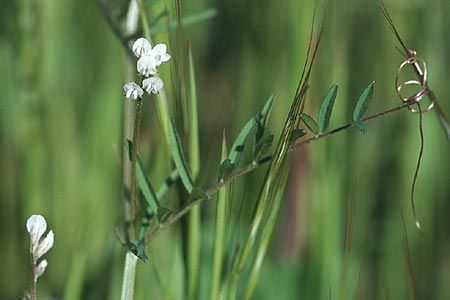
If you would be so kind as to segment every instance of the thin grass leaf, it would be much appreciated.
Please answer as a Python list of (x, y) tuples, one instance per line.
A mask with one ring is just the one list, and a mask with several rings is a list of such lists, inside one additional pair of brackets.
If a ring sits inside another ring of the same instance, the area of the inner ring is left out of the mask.
[(237, 165), (239, 161), (241, 155), (244, 150), (246, 141), (255, 128), (259, 128), (260, 131), (265, 126), (267, 122), (267, 118), (270, 112), (274, 99), (273, 95), (268, 98), (261, 112), (256, 115), (249, 120), (236, 138), (232, 146), (230, 151), (229, 158), (234, 165)]
[(169, 138), (171, 151), (174, 162), (180, 176), (182, 182), (187, 192), (191, 193), (193, 189), (193, 181), (184, 156), (179, 138), (172, 119), (170, 119), (169, 124)]
[(314, 119), (310, 116), (305, 113), (301, 113), (300, 117), (303, 122), (308, 128), (312, 133), (317, 134), (319, 133), (319, 129), (318, 125)]
[(363, 133), (367, 131), (367, 127), (366, 126), (361, 120), (361, 119), (367, 110), (371, 102), (373, 95), (374, 85), (375, 81), (372, 81), (363, 91), (360, 96), (356, 105), (353, 115), (353, 120), (355, 124)]
[(289, 173), (289, 168), (287, 167), (280, 170), (280, 173), (275, 180), (276, 189), (272, 189), (272, 193), (271, 197), (274, 199), (269, 207), (266, 218), (262, 227), (261, 237), (256, 248), (256, 252), (250, 273), (248, 282), (246, 285), (246, 289), (244, 299), (251, 299), (253, 291), (256, 286), (262, 266), (263, 261), (270, 243), (271, 235), (275, 226), (284, 194), (287, 181), (287, 177)]
[[(181, 19), (181, 26), (185, 26), (205, 21), (214, 17), (217, 15), (217, 9), (213, 8), (209, 8), (201, 12), (186, 16)], [(168, 24), (160, 24), (150, 27), (149, 32), (150, 30), (150, 34), (155, 34), (165, 32), (171, 29), (176, 28), (178, 24), (178, 20), (175, 20), (168, 22)]]
[(338, 90), (338, 86), (335, 84), (331, 86), (323, 100), (318, 112), (317, 121), (319, 129), (321, 133), (325, 132), (328, 128), (334, 104), (337, 94)]
[[(227, 219), (227, 200), (229, 193), (230, 185), (227, 186), (219, 190), (216, 205), (215, 231), (214, 238), (213, 258), (211, 270), (210, 297), (209, 299), (214, 300), (220, 299), (220, 288), (222, 280), (222, 268), (224, 264), (223, 255), (226, 251), (225, 242)], [(226, 157), (228, 156), (227, 149), (225, 132), (224, 131), (222, 141), (222, 148), (221, 159), (227, 161)]]
[[(271, 234), (271, 230), (266, 230), (273, 226), (276, 219), (272, 219), (270, 213), (274, 208), (279, 207), (282, 197), (275, 197), (276, 191), (283, 190), (287, 179), (282, 175), (288, 173), (290, 156), (287, 156), (291, 134), (296, 128), (301, 114), (305, 105), (305, 97), (312, 68), (317, 55), (322, 33), (322, 29), (320, 29), (317, 35), (317, 39), (313, 43), (313, 34), (314, 30), (311, 30), (307, 56), (298, 86), (286, 120), (270, 164), (261, 187), (260, 191), (247, 238), (241, 250), (234, 259), (230, 277), (230, 282), (228, 290), (229, 295), (228, 299), (236, 299), (239, 279), (243, 270), (253, 253), (261, 253), (257, 260), (253, 262), (252, 268), (262, 263), (265, 254), (264, 241), (270, 239)], [(249, 284), (242, 285), (248, 287), (246, 295), (250, 298), (253, 288)], [(250, 279), (252, 284), (257, 281), (259, 272), (256, 272)]]
[(189, 126), (189, 164), (193, 179), (195, 180), (199, 172), (200, 166), (199, 136), (198, 119), (197, 98), (195, 72), (192, 50), (190, 40), (188, 40), (188, 70), (189, 70), (187, 79), (188, 83), (189, 96), (188, 99)]

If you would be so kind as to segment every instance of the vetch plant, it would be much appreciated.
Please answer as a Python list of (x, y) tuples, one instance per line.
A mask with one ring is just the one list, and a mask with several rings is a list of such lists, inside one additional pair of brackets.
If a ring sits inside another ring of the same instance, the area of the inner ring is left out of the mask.
[(53, 230), (49, 231), (45, 238), (42, 239), (42, 237), (45, 232), (47, 228), (47, 224), (45, 218), (40, 215), (33, 215), (28, 218), (26, 223), (26, 227), (28, 232), (30, 236), (30, 256), (31, 278), (31, 284), (29, 294), (29, 298), (32, 300), (36, 300), (36, 287), (37, 279), (42, 276), (45, 271), (48, 264), (46, 259), (41, 260), (38, 264), (38, 260), (52, 248), (54, 243), (54, 235)]
[[(138, 1), (141, 7), (140, 11), (145, 38), (139, 38), (132, 44), (131, 51), (138, 59), (135, 70), (144, 78), (141, 83), (129, 82), (124, 87), (127, 98), (133, 99), (134, 121), (132, 140), (125, 138), (125, 150), (129, 164), (130, 185), (124, 179), (125, 192), (125, 243), (127, 247), (122, 288), (122, 299), (133, 299), (136, 265), (139, 258), (145, 262), (148, 258), (144, 249), (158, 233), (187, 215), (182, 241), (186, 268), (185, 275), (187, 299), (197, 299), (199, 294), (201, 229), (199, 204), (209, 200), (220, 190), (216, 213), (216, 226), (210, 295), (210, 299), (248, 299), (252, 297), (280, 210), (291, 164), (291, 152), (310, 143), (355, 126), (365, 134), (367, 130), (366, 122), (406, 108), (414, 111), (411, 107), (416, 105), (421, 115), (420, 102), (426, 95), (435, 103), (434, 95), (426, 83), (426, 70), (418, 69), (419, 83), (424, 89), (418, 94), (402, 98), (402, 105), (365, 117), (374, 95), (374, 80), (370, 82), (355, 102), (352, 122), (333, 129), (328, 129), (339, 87), (333, 84), (324, 97), (316, 118), (306, 113), (307, 93), (314, 64), (318, 54), (322, 31), (322, 26), (317, 35), (311, 30), (306, 62), (282, 130), (279, 135), (273, 155), (266, 155), (274, 140), (274, 135), (269, 135), (265, 131), (274, 101), (274, 96), (270, 96), (260, 111), (246, 123), (236, 137), (230, 149), (227, 149), (225, 132), (223, 137), (221, 160), (217, 167), (219, 175), (216, 182), (208, 188), (202, 188), (197, 180), (200, 168), (198, 139), (197, 98), (195, 84), (195, 75), (190, 42), (186, 43), (189, 60), (180, 59), (188, 71), (180, 77), (180, 107), (187, 106), (186, 112), (170, 116), (169, 109), (158, 111), (158, 117), (163, 120), (161, 128), (167, 129), (168, 146), (170, 151), (170, 163), (173, 169), (158, 189), (154, 187), (138, 151), (140, 128), (144, 91), (149, 95), (163, 94), (164, 82), (156, 76), (158, 67), (170, 60), (166, 44), (151, 45), (147, 18), (142, 1)], [(225, 241), (230, 237), (224, 232), (229, 222), (226, 201), (232, 201), (232, 182), (266, 163), (269, 165), (255, 200), (255, 207), (245, 239), (233, 253), (225, 251)], [(172, 185), (178, 188), (179, 208), (164, 207), (163, 203)], [(420, 228), (414, 207), (413, 192), (423, 148), (423, 141), (413, 183), (411, 200), (416, 226)], [(414, 53), (407, 51), (406, 60), (400, 67), (408, 65), (416, 67), (417, 58)], [(239, 167), (244, 150), (250, 152), (250, 162), (246, 161), (244, 167)], [(178, 10), (178, 34), (181, 41), (181, 16)], [(396, 86), (398, 94), (402, 88), (401, 84)], [(180, 41), (181, 54), (185, 50)], [(449, 125), (443, 116), (441, 121)], [(386, 16), (393, 28), (392, 23), (386, 12)], [(187, 135), (180, 137), (179, 132)]]

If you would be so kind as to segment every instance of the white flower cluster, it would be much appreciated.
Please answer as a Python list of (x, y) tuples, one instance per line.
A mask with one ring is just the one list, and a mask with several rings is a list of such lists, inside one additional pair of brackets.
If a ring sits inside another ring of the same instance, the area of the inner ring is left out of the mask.
[(126, 94), (126, 98), (132, 99), (143, 98), (144, 90), (149, 94), (157, 94), (164, 86), (163, 82), (160, 78), (155, 76), (149, 77), (151, 75), (155, 75), (157, 72), (156, 68), (167, 61), (172, 57), (167, 53), (167, 46), (164, 44), (157, 44), (152, 49), (150, 42), (144, 38), (139, 38), (134, 43), (132, 47), (132, 51), (139, 59), (137, 63), (137, 69), (138, 73), (147, 78), (142, 81), (142, 87), (133, 82), (126, 83), (123, 88)]
[[(47, 228), (47, 224), (45, 218), (40, 215), (33, 215), (28, 218), (26, 224), (27, 230), (30, 236), (30, 253), (32, 258), (32, 262), (35, 266), (39, 258), (40, 258), (52, 248), (54, 243), (54, 235), (53, 230), (49, 231), (45, 238), (41, 239), (43, 235)], [(43, 259), (36, 267), (35, 280), (43, 274), (48, 264), (47, 260)]]

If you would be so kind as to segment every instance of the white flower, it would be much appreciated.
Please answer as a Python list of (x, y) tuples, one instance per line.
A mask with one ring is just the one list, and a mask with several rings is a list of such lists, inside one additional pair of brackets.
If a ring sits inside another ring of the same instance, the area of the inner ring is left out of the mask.
[(156, 68), (157, 66), (155, 58), (152, 56), (143, 56), (138, 60), (137, 65), (137, 69), (138, 73), (146, 77), (157, 73)]
[(123, 88), (126, 93), (126, 98), (132, 99), (136, 100), (139, 96), (141, 99), (144, 93), (143, 89), (140, 86), (133, 82), (128, 82), (130, 83), (126, 83)]
[(171, 57), (170, 55), (166, 53), (167, 51), (167, 46), (164, 44), (157, 44), (152, 50), (151, 48), (150, 57), (151, 55), (154, 59), (156, 63), (156, 66), (160, 66), (163, 63), (167, 62)]
[(43, 259), (45, 260), (42, 260), (36, 268), (36, 278), (37, 278), (43, 275), (48, 264), (47, 260)]
[(27, 230), (30, 235), (31, 245), (32, 251), (34, 252), (38, 246), (40, 240), (47, 227), (47, 224), (44, 217), (40, 215), (33, 215), (28, 218), (28, 219), (26, 223)]
[(152, 48), (149, 41), (145, 38), (138, 38), (134, 43), (132, 47), (132, 50), (136, 57), (148, 56), (149, 55)]
[(47, 227), (47, 224), (44, 217), (40, 215), (32, 215), (27, 221), (26, 226), (28, 231), (30, 235), (31, 246), (30, 250), (32, 255), (36, 261), (43, 255), (49, 251), (53, 247), (54, 241), (54, 234), (52, 229), (42, 241), (41, 238)]
[(164, 86), (163, 81), (158, 77), (152, 77), (145, 79), (142, 83), (143, 87), (147, 92), (149, 94), (154, 93), (152, 94), (157, 94)]
[(54, 241), (54, 235), (53, 230), (50, 230), (46, 237), (40, 242), (35, 252), (35, 258), (36, 260), (46, 253), (53, 247)]

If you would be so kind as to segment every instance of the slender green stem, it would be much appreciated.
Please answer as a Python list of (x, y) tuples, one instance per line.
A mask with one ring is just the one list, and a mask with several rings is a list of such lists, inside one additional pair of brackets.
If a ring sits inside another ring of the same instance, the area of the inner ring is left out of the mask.
[(128, 250), (125, 256), (125, 261), (122, 281), (121, 300), (133, 300), (134, 294), (134, 289), (136, 269), (138, 259), (139, 258), (129, 251)]
[[(131, 152), (131, 184), (130, 189), (131, 197), (130, 195), (131, 215), (131, 222), (135, 221), (136, 219), (137, 196), (136, 171), (136, 164), (138, 147), (140, 131), (142, 113), (143, 99), (139, 97), (136, 101), (135, 120), (134, 124), (133, 137)], [(133, 238), (135, 238), (134, 234), (137, 229), (137, 225), (132, 223), (131, 229), (133, 233)]]

